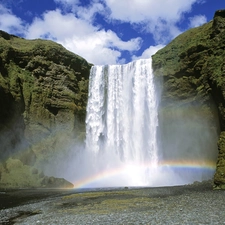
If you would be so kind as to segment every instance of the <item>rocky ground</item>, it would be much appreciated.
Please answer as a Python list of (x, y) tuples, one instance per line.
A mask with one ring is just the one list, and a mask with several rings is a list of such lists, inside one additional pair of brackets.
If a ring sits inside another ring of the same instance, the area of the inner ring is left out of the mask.
[(126, 188), (106, 190), (87, 190), (79, 191), (77, 190), (41, 189), (26, 190), (28, 189), (12, 190), (1, 190), (0, 195), (0, 224), (6, 225), (17, 224), (44, 224), (48, 225), (59, 224), (145, 224), (211, 224), (225, 224), (225, 192), (220, 190), (213, 190), (210, 182), (191, 185), (172, 187), (148, 188)]

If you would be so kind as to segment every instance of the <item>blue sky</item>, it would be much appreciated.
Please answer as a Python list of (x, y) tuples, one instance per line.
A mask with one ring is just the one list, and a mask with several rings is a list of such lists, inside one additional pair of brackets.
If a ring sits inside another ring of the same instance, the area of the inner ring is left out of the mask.
[(41, 38), (53, 40), (61, 44), (69, 50), (83, 57), (89, 62), (95, 64), (117, 64), (126, 63), (139, 58), (148, 58), (158, 50), (167, 44), (178, 35), (186, 30), (203, 24), (212, 20), (216, 10), (225, 8), (225, 0), (0, 0), (0, 29), (13, 34), (29, 39)]

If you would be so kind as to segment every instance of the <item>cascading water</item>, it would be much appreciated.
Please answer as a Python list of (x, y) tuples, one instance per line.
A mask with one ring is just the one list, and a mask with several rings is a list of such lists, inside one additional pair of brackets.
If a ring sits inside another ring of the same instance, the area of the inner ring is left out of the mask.
[(93, 159), (93, 170), (95, 166), (99, 171), (94, 171), (98, 173), (101, 171), (118, 171), (113, 174), (118, 182), (119, 179), (119, 186), (125, 185), (130, 186), (142, 186), (149, 185), (151, 181), (151, 175), (149, 171), (156, 169), (158, 165), (157, 134), (158, 117), (157, 116), (157, 101), (151, 66), (151, 59), (142, 59), (125, 65), (95, 66), (91, 69), (89, 84), (89, 96), (87, 108), (86, 127), (86, 148)]
[(161, 110), (161, 116), (158, 121), (158, 99), (151, 66), (151, 59), (141, 59), (125, 65), (93, 66), (91, 70), (89, 82), (89, 91), (86, 121), (86, 147), (77, 155), (75, 164), (77, 169), (74, 174), (76, 180), (74, 187), (110, 187), (139, 186), (158, 186), (181, 185), (212, 178), (214, 173), (217, 154), (217, 150), (216, 141), (218, 137), (216, 130), (212, 129), (212, 125), (209, 119), (201, 114), (206, 112), (191, 105), (183, 107), (177, 107), (176, 103), (172, 104), (172, 108), (166, 108), (166, 114)]

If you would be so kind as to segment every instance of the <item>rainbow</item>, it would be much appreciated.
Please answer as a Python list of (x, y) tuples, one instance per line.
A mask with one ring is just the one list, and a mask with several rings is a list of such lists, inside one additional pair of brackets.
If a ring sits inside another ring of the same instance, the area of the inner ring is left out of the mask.
[[(148, 169), (153, 170), (153, 173), (158, 170), (159, 170), (163, 173), (167, 170), (183, 172), (195, 173), (198, 172), (203, 173), (207, 173), (213, 175), (214, 171), (215, 173), (216, 166), (215, 162), (211, 161), (178, 161), (172, 160), (170, 161), (165, 161), (161, 162), (156, 166), (158, 167), (153, 166), (149, 163), (141, 164), (131, 164), (101, 171), (90, 176), (88, 176), (82, 179), (73, 182), (74, 186), (74, 189), (80, 189), (85, 188), (92, 187), (92, 184), (95, 184), (105, 179), (118, 176), (122, 174), (125, 174), (129, 172), (132, 177), (132, 173), (138, 170), (142, 170)], [(141, 185), (136, 185), (139, 186)]]

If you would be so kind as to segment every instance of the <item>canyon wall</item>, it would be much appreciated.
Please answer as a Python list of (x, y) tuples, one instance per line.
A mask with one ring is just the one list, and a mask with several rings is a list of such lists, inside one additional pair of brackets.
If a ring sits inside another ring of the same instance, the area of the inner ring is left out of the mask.
[[(2, 185), (23, 186), (35, 185), (39, 186), (41, 181), (45, 185), (44, 175), (35, 168), (41, 168), (46, 172), (48, 169), (60, 164), (66, 154), (68, 158), (69, 150), (76, 142), (83, 141), (85, 134), (85, 118), (88, 90), (88, 81), (90, 66), (85, 59), (68, 51), (60, 45), (51, 41), (39, 40), (26, 40), (0, 31), (0, 103), (1, 107), (0, 114), (0, 154), (1, 156), (0, 175)], [(25, 176), (29, 176), (40, 175), (39, 183), (29, 184), (21, 178), (14, 182), (15, 178), (18, 174), (17, 167), (21, 168)]]
[[(66, 167), (66, 159), (77, 156), (74, 150), (74, 146), (83, 145), (85, 136), (85, 117), (88, 94), (88, 81), (91, 64), (79, 56), (68, 51), (60, 45), (51, 41), (41, 40), (26, 40), (0, 31), (0, 144), (0, 187), (71, 187), (70, 183), (63, 179), (47, 176), (49, 174), (60, 174), (62, 161)], [(203, 26), (191, 29), (176, 38), (164, 48), (159, 51), (152, 57), (154, 73), (161, 95), (159, 118), (161, 145), (164, 156), (170, 159), (167, 149), (172, 147), (178, 136), (169, 135), (178, 127), (186, 126), (187, 128), (177, 149), (181, 148), (188, 143), (189, 133), (194, 129), (196, 133), (196, 139), (191, 140), (192, 145), (188, 146), (187, 155), (191, 148), (195, 149), (196, 142), (202, 142), (201, 146), (205, 148), (209, 157), (215, 157), (213, 149), (218, 139), (218, 154), (216, 172), (214, 178), (215, 188), (225, 188), (225, 50), (225, 11), (220, 10), (215, 13), (213, 20)], [(203, 135), (205, 125), (213, 131)], [(212, 146), (204, 140), (212, 140)], [(178, 124), (177, 117), (183, 118)], [(212, 154), (209, 152), (212, 147)]]
[[(214, 178), (215, 188), (225, 188), (225, 50), (225, 10), (219, 10), (215, 12), (213, 20), (199, 27), (188, 30), (176, 38), (164, 48), (158, 51), (153, 57), (153, 67), (155, 76), (163, 84), (161, 98), (161, 124), (166, 123), (166, 119), (176, 122), (176, 118), (171, 116), (171, 112), (176, 107), (185, 112), (190, 122), (192, 118), (195, 124), (201, 124), (201, 120), (195, 121), (195, 117), (198, 113), (198, 118), (202, 118), (206, 119), (214, 131), (214, 135), (208, 137), (208, 139), (215, 139), (217, 133), (219, 137), (218, 144), (218, 154), (216, 170)], [(196, 139), (202, 136), (197, 134)]]

